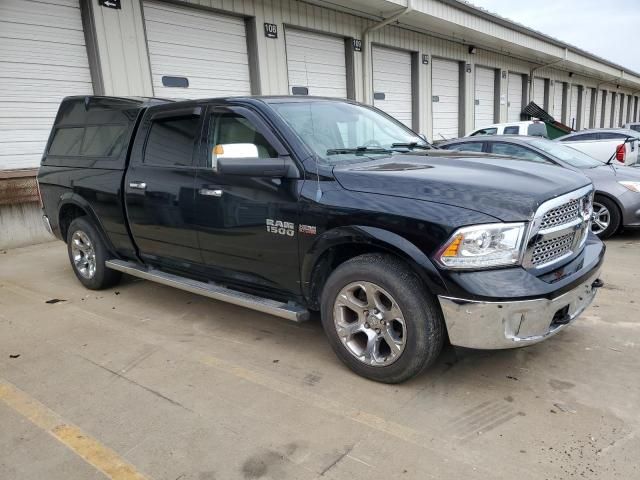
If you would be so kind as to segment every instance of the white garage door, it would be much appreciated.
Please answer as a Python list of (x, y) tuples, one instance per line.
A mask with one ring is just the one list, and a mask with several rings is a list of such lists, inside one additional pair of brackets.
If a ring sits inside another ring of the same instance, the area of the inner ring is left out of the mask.
[(533, 87), (534, 91), (532, 97), (533, 100), (539, 107), (544, 109), (545, 80), (542, 78), (536, 77), (534, 78)]
[(411, 53), (375, 46), (373, 46), (372, 52), (373, 72), (374, 105), (408, 126), (412, 127), (412, 90)]
[[(285, 35), (288, 73), (289, 93), (299, 94), (305, 91), (310, 95), (347, 98), (347, 90), (345, 47), (344, 39), (321, 34), (291, 29), (287, 29)], [(301, 87), (300, 93), (292, 91), (294, 87)]]
[[(171, 98), (201, 98), (240, 95), (247, 95), (251, 93), (245, 24), (243, 19), (177, 5), (145, 1), (144, 6), (145, 23), (150, 59), (153, 87), (155, 96)], [(171, 80), (167, 77), (187, 78), (188, 88), (167, 86)]]
[(509, 122), (515, 122), (521, 120), (523, 89), (523, 77), (521, 74), (509, 73), (508, 78), (508, 89), (507, 93), (508, 97), (508, 113), (507, 117)]
[(598, 90), (596, 93), (595, 119), (594, 128), (601, 128), (602, 116), (602, 108), (603, 94), (602, 90)]
[(605, 99), (604, 110), (604, 128), (608, 128), (611, 127), (611, 122), (612, 100), (612, 93), (608, 91)]
[(578, 86), (571, 86), (570, 95), (571, 96), (570, 101), (570, 107), (569, 118), (567, 124), (574, 129), (578, 129), (578, 119), (577, 121), (578, 113), (578, 108), (579, 90)]
[(619, 94), (611, 93), (612, 99), (610, 111), (611, 111), (610, 116), (610, 122), (609, 126), (613, 127), (617, 127), (618, 125), (619, 100)]
[(563, 82), (556, 81), (554, 84), (554, 97), (553, 116), (556, 121), (562, 122), (563, 100), (563, 89), (564, 85)]
[(432, 63), (432, 110), (433, 140), (438, 140), (458, 137), (460, 135), (459, 126), (459, 106), (460, 94), (459, 63), (455, 61), (433, 58)]
[(475, 95), (474, 126), (477, 129), (494, 123), (495, 107), (495, 70), (482, 67), (477, 67), (475, 73)]
[(586, 129), (591, 128), (591, 119), (592, 117), (591, 112), (592, 102), (593, 88), (585, 88), (584, 93), (584, 115), (582, 123), (581, 128)]
[(0, 170), (8, 169), (32, 168), (39, 165), (60, 102), (64, 96), (92, 94), (93, 90), (78, 0), (61, 0), (49, 3), (21, 0), (0, 0)]

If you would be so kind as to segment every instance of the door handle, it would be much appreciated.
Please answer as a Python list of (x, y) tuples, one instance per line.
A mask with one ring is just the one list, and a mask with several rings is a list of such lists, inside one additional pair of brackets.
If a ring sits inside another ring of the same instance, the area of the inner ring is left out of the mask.
[(223, 195), (223, 191), (220, 189), (211, 189), (203, 188), (198, 190), (198, 194), (205, 196), (220, 197)]
[(129, 183), (129, 187), (133, 189), (138, 189), (142, 190), (146, 189), (146, 182), (134, 181)]

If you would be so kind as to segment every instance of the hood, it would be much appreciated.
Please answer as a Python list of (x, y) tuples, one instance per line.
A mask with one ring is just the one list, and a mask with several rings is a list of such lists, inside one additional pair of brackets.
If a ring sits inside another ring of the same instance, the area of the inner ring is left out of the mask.
[(628, 166), (608, 165), (603, 165), (592, 168), (582, 170), (584, 174), (592, 180), (597, 189), (603, 187), (607, 182), (632, 181), (640, 181), (640, 168), (636, 168)]
[(521, 221), (530, 219), (541, 203), (589, 184), (590, 180), (582, 174), (560, 167), (484, 154), (436, 151), (400, 154), (380, 160), (374, 160), (362, 163), (338, 165), (334, 169), (335, 178), (347, 190), (410, 198), (466, 208), (490, 215), (502, 221)]

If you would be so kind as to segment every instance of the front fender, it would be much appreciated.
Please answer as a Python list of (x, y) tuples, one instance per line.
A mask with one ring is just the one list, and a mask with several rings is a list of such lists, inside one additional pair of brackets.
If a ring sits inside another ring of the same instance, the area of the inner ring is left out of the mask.
[(341, 246), (367, 246), (373, 249), (384, 251), (402, 258), (418, 275), (432, 294), (441, 295), (447, 292), (445, 284), (438, 271), (428, 256), (424, 253), (414, 244), (396, 233), (376, 227), (354, 225), (334, 228), (323, 233), (315, 240), (311, 248), (303, 255), (301, 271), (303, 290), (303, 294), (308, 301), (314, 297), (312, 290), (313, 277), (316, 267), (322, 259), (331, 249)]

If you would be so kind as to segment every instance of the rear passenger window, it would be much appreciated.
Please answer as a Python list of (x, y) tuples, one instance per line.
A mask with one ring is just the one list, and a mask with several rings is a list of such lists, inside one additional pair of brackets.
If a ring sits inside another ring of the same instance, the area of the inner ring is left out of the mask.
[(195, 141), (201, 117), (194, 115), (180, 117), (160, 118), (152, 121), (145, 150), (144, 163), (169, 166), (192, 166)]
[(545, 163), (550, 163), (540, 155), (527, 148), (517, 145), (505, 143), (495, 143), (491, 145), (491, 151), (495, 154), (510, 156), (515, 158)]
[(518, 134), (519, 132), (519, 127), (517, 126), (509, 126), (504, 128), (504, 133), (505, 135), (514, 134)]
[(608, 132), (602, 132), (598, 134), (598, 138), (601, 139), (622, 139), (626, 138), (626, 135), (618, 133)]
[(127, 127), (124, 125), (105, 125), (103, 126), (90, 126), (86, 127), (81, 153), (84, 156), (107, 157), (118, 156), (121, 152), (125, 144)]
[(449, 150), (457, 151), (476, 152), (482, 152), (483, 148), (483, 142), (471, 142), (467, 143), (443, 146), (444, 149)]
[(84, 127), (68, 127), (64, 128), (58, 128), (56, 131), (49, 150), (49, 155), (72, 156), (76, 156), (80, 154), (84, 131)]
[(597, 134), (595, 133), (586, 133), (584, 134), (575, 135), (573, 136), (565, 139), (561, 139), (561, 141), (568, 141), (566, 142), (577, 141), (596, 140), (597, 138)]

